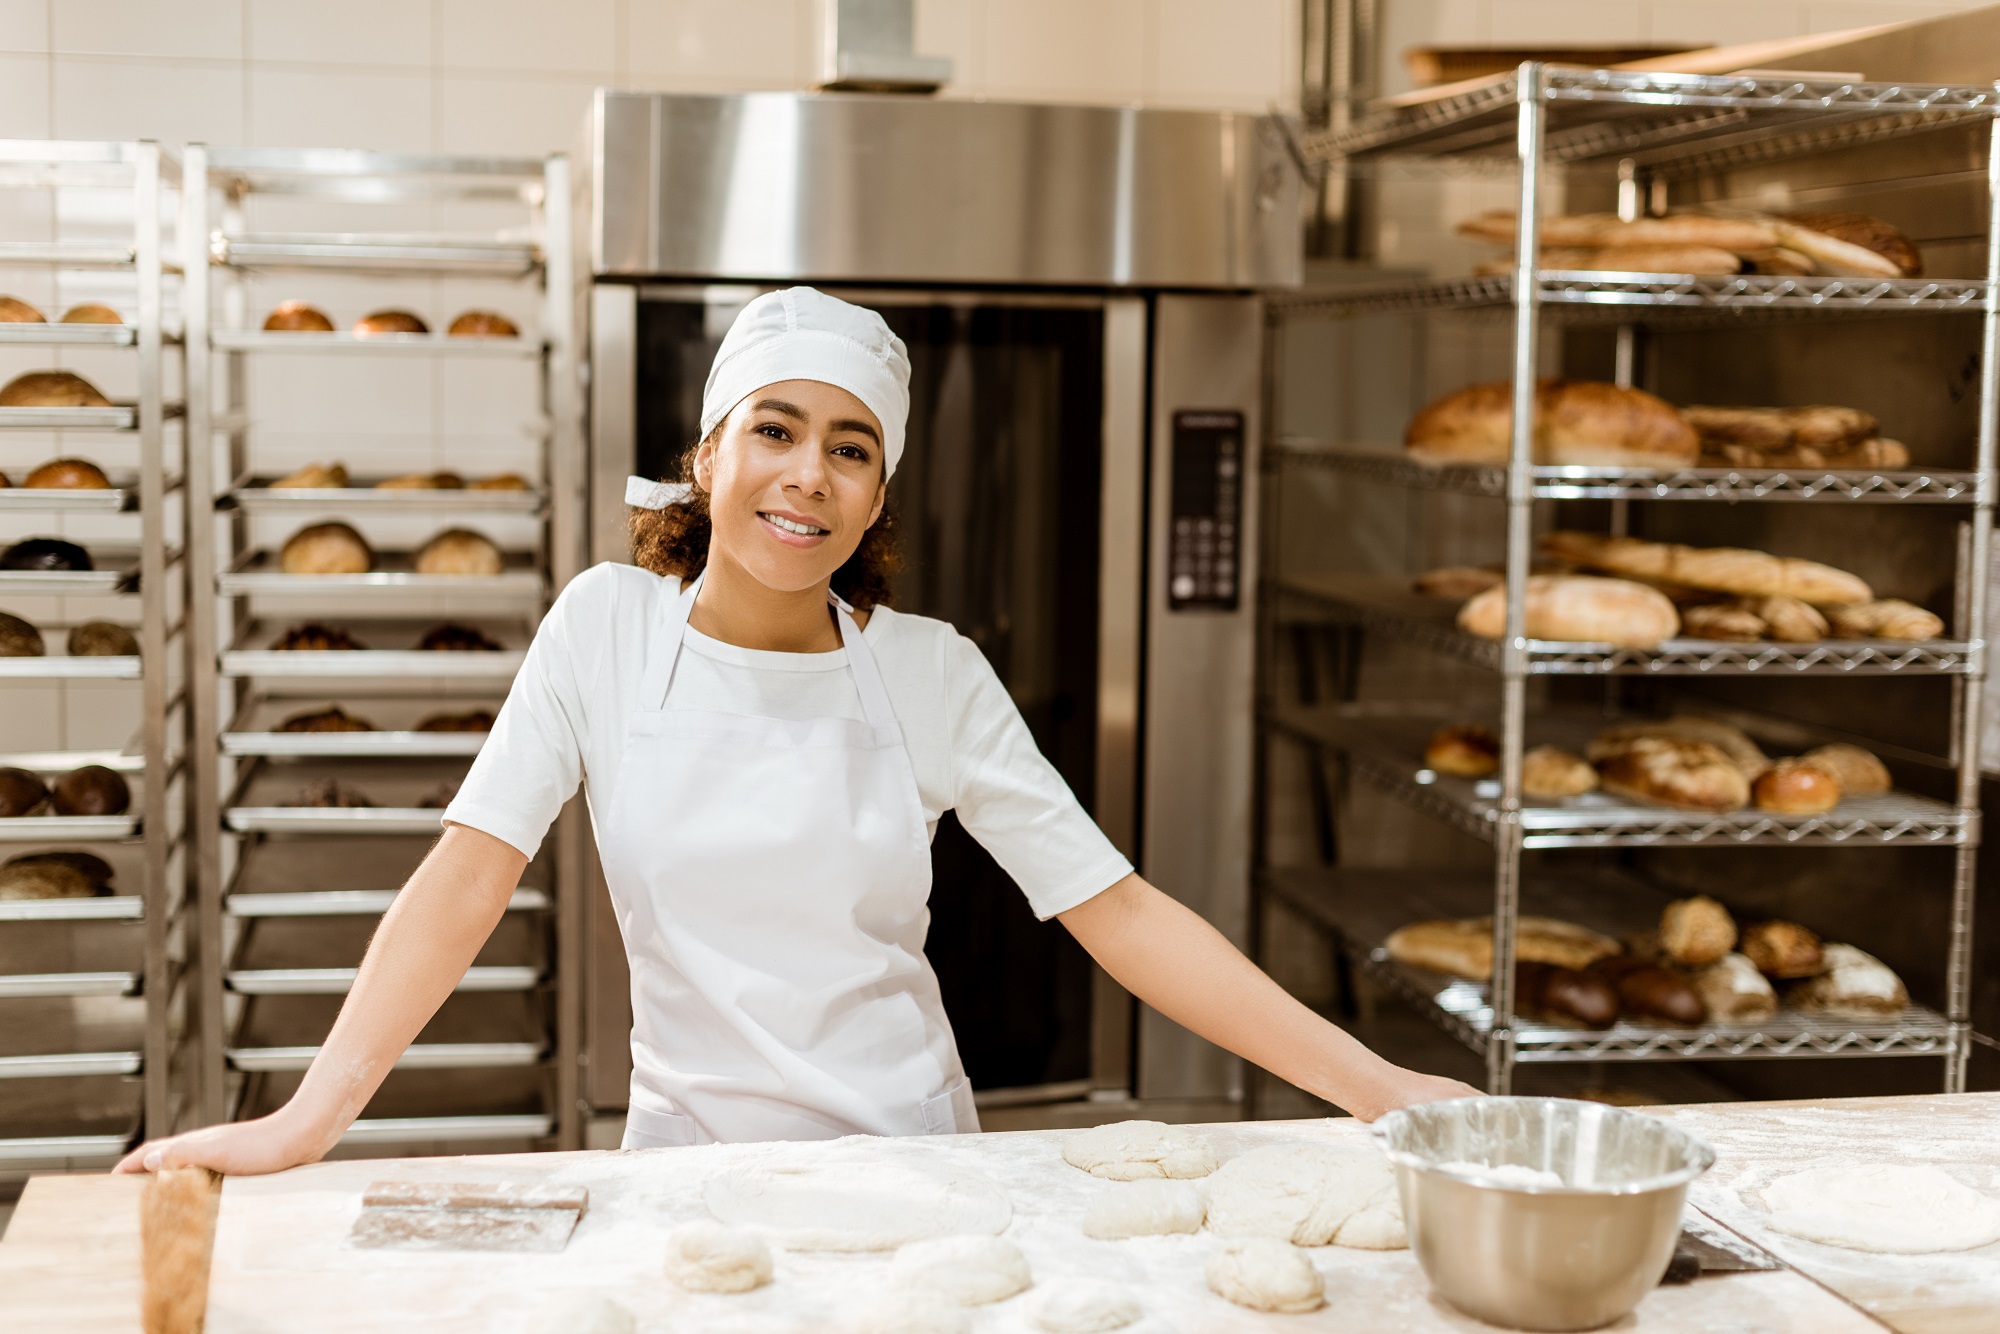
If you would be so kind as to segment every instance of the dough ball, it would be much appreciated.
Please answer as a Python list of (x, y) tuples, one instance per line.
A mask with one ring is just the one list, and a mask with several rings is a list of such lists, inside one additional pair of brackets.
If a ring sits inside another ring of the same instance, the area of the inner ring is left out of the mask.
[(1225, 1164), (1208, 1183), (1207, 1227), (1222, 1236), (1274, 1238), (1302, 1246), (1339, 1245), (1375, 1250), (1400, 1249), (1408, 1246), (1393, 1169), (1380, 1152), (1367, 1144), (1301, 1144), (1272, 1146), (1251, 1151)]
[(968, 1334), (971, 1328), (970, 1315), (961, 1305), (937, 1293), (920, 1289), (904, 1289), (882, 1294), (851, 1313), (842, 1328), (850, 1334)]
[(665, 1263), (666, 1274), (681, 1288), (692, 1292), (729, 1293), (746, 1292), (771, 1281), (774, 1267), (769, 1249), (757, 1235), (747, 1229), (698, 1220), (677, 1227), (669, 1235)]
[(554, 1297), (539, 1308), (528, 1324), (528, 1334), (635, 1334), (637, 1327), (633, 1314), (618, 1303), (594, 1293), (566, 1293)]
[(758, 1228), (784, 1249), (806, 1251), (883, 1251), (928, 1238), (967, 1235), (999, 1236), (1012, 1221), (1012, 1206), (999, 1186), (980, 1173), (943, 1164), (933, 1167), (880, 1160), (844, 1161), (801, 1157), (722, 1171), (707, 1179), (703, 1187), (704, 1202), (719, 1221)]
[(913, 1242), (900, 1248), (891, 1263), (891, 1274), (903, 1285), (939, 1294), (962, 1305), (981, 1305), (1004, 1300), (1028, 1288), (1033, 1281), (1028, 1261), (1015, 1244), (997, 1236), (953, 1236)]
[(1037, 1327), (1055, 1334), (1093, 1334), (1122, 1328), (1137, 1321), (1143, 1312), (1140, 1303), (1116, 1286), (1088, 1280), (1074, 1280), (1051, 1286), (1041, 1294), (1033, 1312)]
[(1779, 1178), (1762, 1191), (1763, 1202), (1771, 1210), (1771, 1227), (1792, 1236), (1854, 1250), (1888, 1254), (1921, 1254), (1974, 1249), (2000, 1240), (2000, 1201), (1973, 1189), (1934, 1166), (1869, 1165), (1816, 1168)]
[(1196, 1232), (1201, 1226), (1207, 1208), (1200, 1188), (1189, 1182), (1154, 1179), (1128, 1182), (1110, 1186), (1095, 1197), (1086, 1208), (1082, 1222), (1083, 1234), (1094, 1238), (1115, 1240), (1133, 1237)]
[(1203, 1135), (1155, 1121), (1133, 1120), (1096, 1127), (1068, 1138), (1063, 1145), (1063, 1158), (1072, 1165), (1097, 1176), (1122, 1181), (1150, 1178), (1199, 1178), (1215, 1171), (1217, 1161), (1212, 1147)]
[(1212, 1292), (1232, 1302), (1255, 1310), (1278, 1313), (1300, 1313), (1316, 1309), (1323, 1303), (1323, 1278), (1302, 1251), (1284, 1242), (1263, 1237), (1229, 1242), (1211, 1258), (1206, 1268), (1206, 1281)]

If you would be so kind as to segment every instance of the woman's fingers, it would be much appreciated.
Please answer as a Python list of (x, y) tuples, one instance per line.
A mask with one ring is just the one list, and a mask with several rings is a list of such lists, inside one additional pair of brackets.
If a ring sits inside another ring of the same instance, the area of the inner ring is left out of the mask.
[(113, 1169), (114, 1173), (135, 1173), (155, 1171), (164, 1166), (177, 1166), (181, 1164), (168, 1159), (167, 1152), (175, 1143), (174, 1137), (164, 1140), (146, 1141), (126, 1155)]

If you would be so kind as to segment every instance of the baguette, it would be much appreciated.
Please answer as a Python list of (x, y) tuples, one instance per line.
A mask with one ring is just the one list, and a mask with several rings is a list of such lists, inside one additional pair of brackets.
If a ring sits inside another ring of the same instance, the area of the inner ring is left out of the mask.
[(1750, 737), (1740, 729), (1718, 720), (1682, 714), (1663, 720), (1623, 724), (1601, 730), (1592, 740), (1586, 753), (1593, 762), (1605, 759), (1639, 737), (1671, 737), (1705, 742), (1722, 751), (1743, 774), (1746, 780), (1752, 782), (1771, 766), (1771, 761)]
[(1735, 642), (1752, 642), (1762, 640), (1768, 631), (1766, 623), (1741, 600), (1733, 600), (1728, 602), (1690, 606), (1681, 610), (1683, 632), (1688, 638)]
[(1640, 736), (1598, 761), (1599, 776), (1606, 790), (1679, 808), (1723, 813), (1740, 809), (1750, 802), (1750, 783), (1725, 752), (1708, 743), (1676, 737)]
[[(1478, 981), (1490, 980), (1492, 972), (1492, 918), (1442, 919), (1412, 923), (1390, 934), (1384, 948), (1398, 962)], [(1516, 953), (1517, 962), (1536, 962), (1581, 969), (1620, 951), (1616, 940), (1572, 923), (1538, 916), (1522, 916), (1517, 920)]]
[(1831, 609), (1829, 619), (1833, 634), (1843, 638), (1883, 638), (1907, 641), (1917, 641), (1942, 637), (1945, 628), (1943, 620), (1935, 614), (1900, 599), (1887, 599)]
[(1905, 234), (1881, 218), (1852, 213), (1794, 213), (1777, 218), (1778, 244), (1807, 255), (1822, 274), (1891, 278), (1921, 276), (1923, 268), (1920, 252)]
[(1701, 462), (1704, 467), (1810, 468), (1840, 471), (1900, 470), (1909, 467), (1911, 453), (1902, 442), (1878, 436), (1866, 439), (1844, 448), (1802, 444), (1767, 451), (1750, 446), (1734, 444), (1704, 445)]
[(1732, 952), (1697, 972), (1691, 980), (1712, 1022), (1761, 1022), (1775, 1015), (1778, 1007), (1776, 994), (1770, 983), (1746, 957)]
[[(1524, 629), (1528, 638), (1547, 641), (1604, 643), (1622, 647), (1650, 649), (1679, 632), (1679, 616), (1670, 600), (1659, 591), (1631, 581), (1572, 575), (1535, 575), (1527, 580)], [(1499, 640), (1505, 633), (1506, 589), (1497, 585), (1468, 600), (1458, 614), (1457, 625), (1468, 634)]]
[(1844, 448), (1877, 434), (1877, 419), (1857, 409), (1827, 405), (1809, 405), (1789, 408), (1688, 405), (1680, 411), (1700, 437), (1704, 447), (1728, 444), (1744, 445), (1768, 452), (1800, 444)]
[[(1744, 262), (1733, 252), (1713, 246), (1650, 244), (1597, 247), (1544, 246), (1538, 255), (1537, 267), (1544, 270), (1563, 271), (1682, 274), (1701, 276), (1729, 276), (1741, 272)], [(1473, 271), (1475, 276), (1504, 276), (1512, 273), (1517, 265), (1514, 256), (1477, 263)]]
[[(1549, 379), (1538, 381), (1533, 447), (1536, 462), (1555, 465), (1678, 468), (1692, 466), (1699, 458), (1699, 438), (1671, 405), (1651, 394), (1602, 382)], [(1432, 464), (1503, 464), (1508, 461), (1512, 435), (1512, 383), (1505, 380), (1472, 385), (1436, 400), (1417, 413), (1406, 429), (1404, 445), (1414, 459)]]
[(1610, 537), (1572, 531), (1549, 532), (1541, 541), (1542, 552), (1551, 558), (1617, 575), (1751, 597), (1786, 596), (1821, 605), (1842, 605), (1870, 602), (1874, 594), (1865, 582), (1853, 574), (1820, 563), (1738, 548), (1702, 548), (1627, 537)]
[(1809, 643), (1817, 642), (1826, 637), (1830, 630), (1829, 621), (1809, 603), (1793, 597), (1774, 596), (1751, 600), (1746, 606), (1765, 624), (1769, 638), (1780, 642)]
[[(1626, 220), (1609, 213), (1551, 215), (1540, 219), (1539, 241), (1543, 246), (1594, 248), (1646, 246), (1702, 246), (1736, 254), (1766, 249), (1781, 244), (1781, 234), (1774, 220), (1757, 215), (1723, 217), (1692, 213)], [(1485, 212), (1458, 225), (1460, 235), (1510, 244), (1516, 240), (1517, 227), (1515, 211), (1502, 209)]]

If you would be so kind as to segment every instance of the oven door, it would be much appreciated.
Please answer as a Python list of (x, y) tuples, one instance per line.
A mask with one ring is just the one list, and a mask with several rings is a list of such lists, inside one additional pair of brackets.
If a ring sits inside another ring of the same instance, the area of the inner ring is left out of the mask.
[[(985, 652), (1047, 755), (1122, 850), (1133, 853), (1142, 543), (1145, 304), (1143, 299), (848, 290), (838, 294), (878, 309), (909, 348), (913, 377), (907, 449), (889, 493), (906, 563), (896, 585), (896, 609), (947, 620)], [(927, 945), (967, 1071), (984, 1106), (1064, 1100), (1130, 1088), (1131, 999), (1100, 973), (1061, 926), (1036, 922), (1015, 884), (947, 812), (933, 842), (932, 920)], [(748, 286), (601, 286), (593, 289), (592, 561), (629, 559), (624, 477), (674, 477), (698, 433), (699, 402), (712, 356), (738, 310), (762, 289)], [(630, 1015), (624, 954), (599, 881), (591, 890), (587, 1083), (594, 1106), (609, 1109), (625, 1103)]]

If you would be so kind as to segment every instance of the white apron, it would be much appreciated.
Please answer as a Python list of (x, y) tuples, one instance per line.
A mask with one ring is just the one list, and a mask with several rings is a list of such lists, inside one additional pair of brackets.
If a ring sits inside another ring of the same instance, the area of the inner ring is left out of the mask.
[(595, 813), (603, 866), (632, 967), (633, 1069), (625, 1147), (977, 1131), (977, 1118), (933, 973), (923, 954), (931, 879), (927, 828), (910, 759), (875, 662), (846, 605), (834, 598), (842, 638), (865, 718), (793, 721), (664, 707), (700, 578), (678, 596), (648, 650), (639, 707), (628, 721), (623, 758)]

